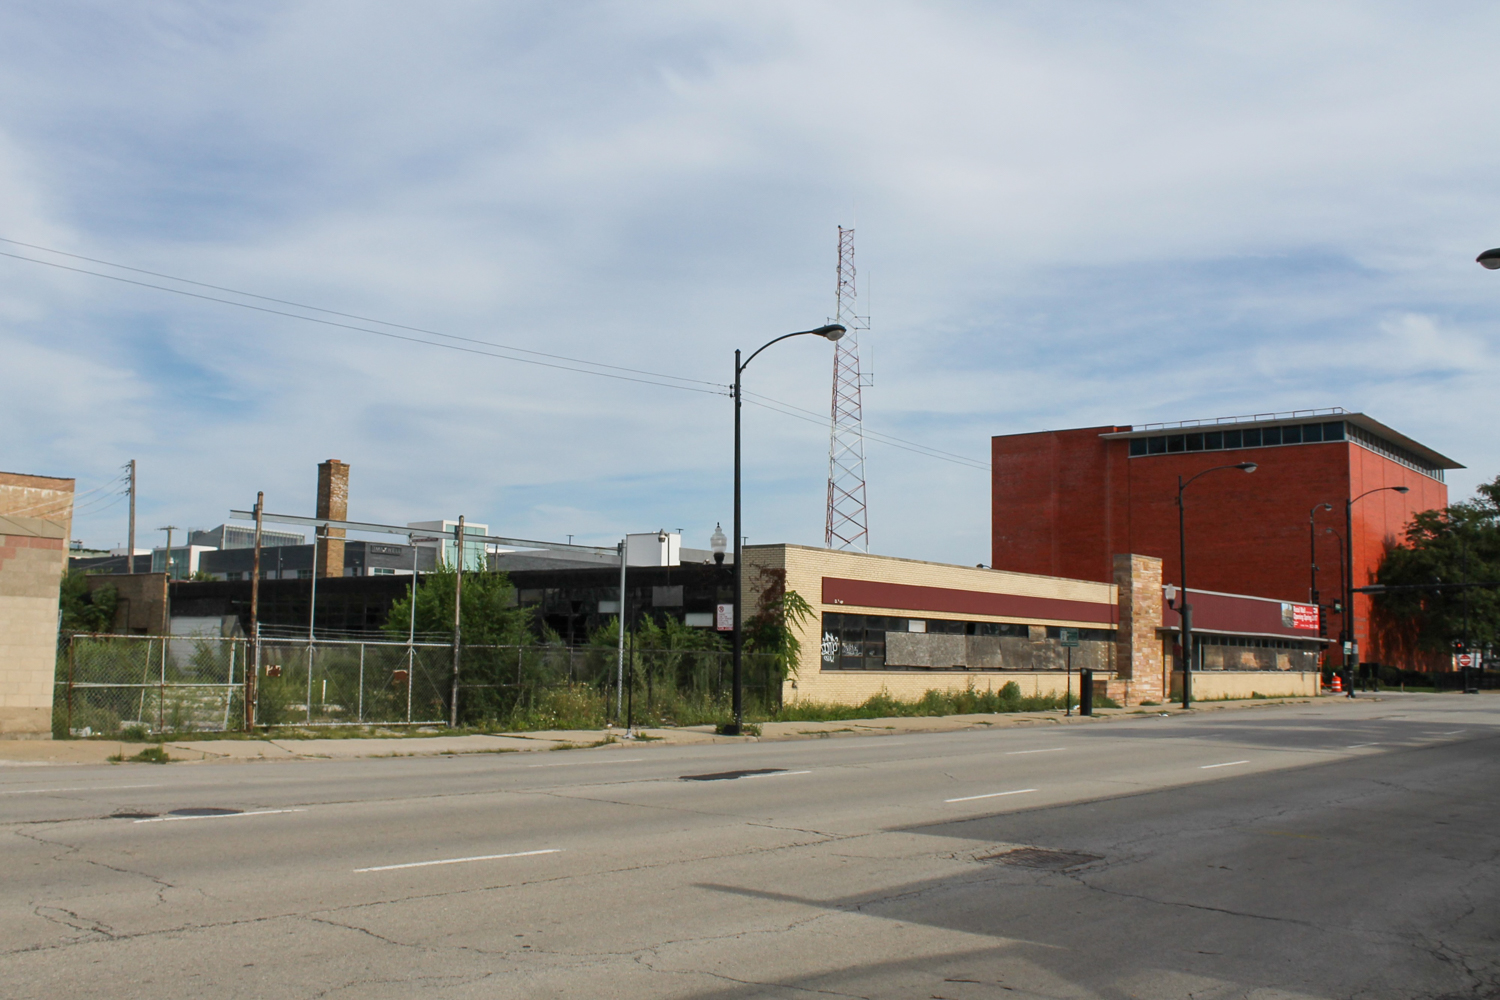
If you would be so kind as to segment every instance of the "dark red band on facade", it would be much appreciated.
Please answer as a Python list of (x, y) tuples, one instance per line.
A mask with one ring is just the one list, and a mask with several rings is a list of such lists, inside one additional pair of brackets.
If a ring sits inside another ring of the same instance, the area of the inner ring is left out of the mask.
[(822, 603), (826, 605), (844, 604), (870, 608), (998, 617), (1089, 622), (1112, 626), (1116, 623), (1118, 612), (1116, 604), (1018, 595), (1001, 594), (824, 577), (822, 581)]
[[(1202, 592), (1190, 592), (1189, 601), (1193, 608), (1194, 630), (1257, 635), (1283, 635), (1289, 638), (1312, 639), (1318, 638), (1316, 625), (1299, 627), (1286, 621), (1283, 603), (1241, 596)], [(1179, 611), (1163, 606), (1163, 626), (1172, 629), (1181, 628)], [(1288, 602), (1286, 607), (1293, 608), (1295, 604)]]

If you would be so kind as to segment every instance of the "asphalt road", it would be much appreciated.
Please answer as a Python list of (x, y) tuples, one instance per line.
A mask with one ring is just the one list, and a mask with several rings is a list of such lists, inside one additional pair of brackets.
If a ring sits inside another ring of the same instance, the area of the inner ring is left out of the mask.
[(626, 746), (556, 753), (226, 765), (0, 768), (0, 994), (7, 998), (332, 997), (1000, 997), (1391, 998), (1500, 996), (1500, 773), (1500, 696), (1404, 696), (1057, 727), (693, 747)]

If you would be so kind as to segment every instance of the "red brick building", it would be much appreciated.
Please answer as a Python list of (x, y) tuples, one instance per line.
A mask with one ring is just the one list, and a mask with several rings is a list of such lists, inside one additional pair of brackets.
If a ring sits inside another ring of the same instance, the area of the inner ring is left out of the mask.
[[(1365, 415), (1336, 409), (1134, 426), (1111, 426), (999, 436), (992, 438), (992, 566), (999, 569), (1100, 581), (1112, 579), (1114, 554), (1135, 553), (1161, 557), (1165, 583), (1179, 584), (1177, 482), (1218, 466), (1254, 461), (1259, 467), (1251, 476), (1231, 469), (1202, 477), (1185, 492), (1188, 582), (1193, 589), (1246, 594), (1281, 600), (1311, 600), (1309, 513), (1321, 502), (1335, 509), (1316, 513), (1316, 555), (1321, 603), (1330, 606), (1340, 593), (1341, 547), (1331, 528), (1343, 536), (1345, 501), (1379, 487), (1406, 486), (1410, 492), (1379, 491), (1353, 504), (1353, 576), (1355, 587), (1370, 584), (1387, 548), (1399, 542), (1413, 513), (1449, 504), (1443, 471), (1463, 466)], [(1395, 662), (1396, 652), (1370, 643), (1368, 597), (1355, 595), (1354, 624), (1363, 662)], [(1328, 615), (1329, 636), (1336, 637), (1343, 623)]]

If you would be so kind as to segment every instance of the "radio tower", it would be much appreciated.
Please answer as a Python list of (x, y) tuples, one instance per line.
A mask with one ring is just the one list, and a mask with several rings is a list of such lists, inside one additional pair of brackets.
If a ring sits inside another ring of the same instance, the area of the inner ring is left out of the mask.
[(870, 376), (861, 371), (858, 338), (860, 330), (869, 330), (869, 317), (858, 315), (853, 229), (838, 228), (838, 259), (835, 322), (843, 324), (848, 332), (835, 343), (825, 544), (828, 548), (869, 550), (862, 424), (861, 389), (872, 384)]

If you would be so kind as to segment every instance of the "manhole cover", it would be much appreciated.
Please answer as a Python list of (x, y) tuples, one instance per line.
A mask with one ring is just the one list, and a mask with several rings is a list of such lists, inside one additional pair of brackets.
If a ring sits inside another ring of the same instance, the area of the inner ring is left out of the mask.
[(680, 780), (689, 781), (708, 781), (731, 780), (746, 776), (780, 773), (786, 769), (778, 768), (763, 768), (761, 769), (747, 769), (696, 775), (690, 775), (680, 776)]
[(1087, 864), (1094, 861), (1101, 860), (1101, 856), (1084, 853), (1029, 847), (1023, 847), (984, 856), (980, 856), (977, 860), (1046, 870), (1059, 871)]
[(204, 807), (191, 807), (171, 810), (169, 815), (178, 816), (215, 816), (240, 814), (242, 810), (230, 808)]

